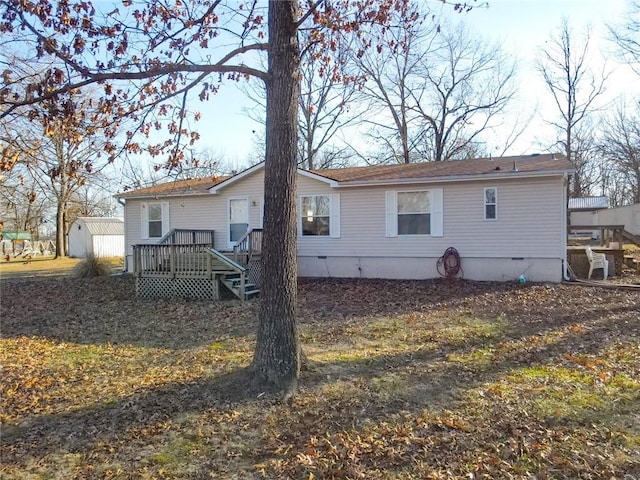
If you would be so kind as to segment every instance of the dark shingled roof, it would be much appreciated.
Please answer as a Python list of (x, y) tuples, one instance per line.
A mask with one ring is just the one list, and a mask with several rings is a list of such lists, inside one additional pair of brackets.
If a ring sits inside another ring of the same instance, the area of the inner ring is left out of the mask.
[(447, 161), (371, 166), (323, 170), (317, 170), (312, 173), (343, 183), (421, 178), (431, 178), (503, 173), (507, 175), (513, 172), (515, 166), (518, 172), (537, 172), (541, 173), (553, 171), (572, 171), (573, 169), (570, 163), (566, 161), (564, 155), (554, 154), (534, 154), (534, 155)]
[(228, 176), (222, 176), (218, 177), (212, 177), (178, 180), (129, 191), (115, 195), (121, 198), (143, 197), (156, 196), (175, 196), (191, 194), (201, 194), (208, 193), (208, 189), (217, 184), (229, 178)]
[[(535, 154), (533, 155), (446, 161), (357, 167), (310, 171), (314, 174), (346, 185), (350, 183), (420, 179), (444, 177), (456, 177), (504, 174), (505, 176), (512, 175), (514, 171), (526, 173), (570, 172), (574, 170), (561, 154)], [(186, 180), (179, 180), (121, 193), (115, 196), (122, 198), (173, 196), (207, 193), (208, 189), (227, 180), (234, 182), (234, 177), (221, 176)]]

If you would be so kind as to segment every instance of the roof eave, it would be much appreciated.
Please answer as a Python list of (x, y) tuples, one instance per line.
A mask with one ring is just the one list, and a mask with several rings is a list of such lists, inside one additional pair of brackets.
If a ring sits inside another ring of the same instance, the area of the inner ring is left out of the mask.
[(146, 199), (150, 198), (155, 199), (160, 199), (170, 197), (200, 196), (206, 196), (211, 194), (208, 192), (192, 192), (174, 192), (164, 193), (160, 192), (143, 194), (118, 194), (114, 195), (114, 198), (125, 199), (123, 200), (134, 199)]
[(229, 186), (263, 168), (264, 168), (264, 161), (252, 166), (237, 174), (232, 176), (213, 186), (208, 189), (208, 194), (217, 194), (221, 190)]
[(503, 180), (517, 178), (534, 178), (563, 176), (575, 172), (572, 170), (550, 170), (548, 171), (520, 172), (509, 172), (491, 173), (467, 175), (456, 175), (433, 177), (415, 177), (395, 179), (368, 180), (360, 181), (346, 181), (338, 182), (336, 186), (338, 188), (368, 186), (379, 186), (421, 183), (419, 184), (442, 183), (446, 183), (466, 181), (493, 180)]
[(339, 181), (337, 181), (328, 177), (321, 175), (315, 173), (307, 170), (302, 169), (298, 169), (298, 173), (303, 176), (319, 181), (329, 184), (330, 187), (334, 188), (339, 186)]

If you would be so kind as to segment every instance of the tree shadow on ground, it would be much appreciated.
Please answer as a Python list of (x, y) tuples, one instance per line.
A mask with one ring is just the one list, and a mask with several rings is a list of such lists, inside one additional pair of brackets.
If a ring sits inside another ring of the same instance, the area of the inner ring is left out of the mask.
[[(78, 279), (65, 277), (45, 278), (3, 282), (1, 297), (3, 316), (2, 337), (43, 337), (55, 341), (88, 344), (132, 345), (147, 348), (161, 348), (182, 349), (212, 344), (229, 338), (252, 337), (257, 330), (259, 300), (241, 302), (237, 300), (203, 301), (176, 299), (137, 299), (135, 293), (135, 279), (129, 275)], [(414, 312), (424, 312), (461, 305), (475, 296), (491, 294), (496, 297), (490, 315), (498, 315), (500, 298), (509, 295), (517, 286), (498, 283), (467, 282), (456, 280), (400, 281), (337, 279), (301, 279), (299, 291), (299, 322), (344, 325), (346, 320), (367, 316), (405, 315)]]
[[(237, 407), (255, 400), (258, 393), (251, 386), (251, 372), (245, 368), (204, 380), (185, 383), (176, 383), (133, 393), (116, 401), (68, 412), (35, 416), (16, 426), (5, 426), (2, 437), (2, 443), (14, 456), (16, 451), (21, 451), (21, 456), (44, 455), (52, 451), (81, 451), (91, 448), (92, 444), (113, 441), (118, 438), (126, 437), (128, 430), (134, 427), (142, 427), (177, 417), (184, 413), (200, 412), (208, 408), (233, 405)], [(9, 460), (9, 455), (5, 455), (5, 460)], [(267, 395), (275, 393), (268, 390)]]
[[(335, 364), (314, 363), (310, 371), (303, 374), (301, 396), (320, 395), (319, 389), (336, 381), (353, 382), (361, 387), (364, 398), (373, 379), (397, 371), (403, 378), (402, 389), (387, 398), (370, 398), (356, 406), (348, 396), (354, 392), (344, 393), (344, 402), (336, 401), (332, 418), (326, 416), (317, 424), (305, 424), (300, 430), (304, 436), (333, 434), (350, 425), (358, 425), (358, 419), (380, 421), (401, 411), (416, 414), (426, 409), (453, 408), (462, 394), (520, 367), (553, 364), (561, 360), (564, 352), (597, 354), (618, 338), (625, 338), (625, 331), (639, 332), (640, 318), (628, 315), (624, 325), (609, 319), (610, 310), (604, 308), (580, 329), (563, 334), (543, 346), (527, 342), (527, 337), (506, 333), (501, 337), (485, 342), (442, 344), (436, 349), (418, 349), (410, 355), (404, 354), (375, 356), (362, 361), (341, 361)], [(249, 388), (249, 371), (242, 369), (218, 376), (187, 383), (173, 384), (137, 392), (113, 402), (74, 411), (33, 417), (16, 427), (4, 429), (2, 443), (6, 450), (5, 461), (18, 463), (25, 458), (42, 457), (52, 452), (87, 452), (101, 443), (114, 444), (129, 436), (132, 429), (141, 429), (163, 421), (175, 419), (185, 414), (198, 414), (210, 409), (233, 411), (252, 405), (259, 411), (260, 418), (253, 418), (258, 428), (268, 411), (284, 408), (277, 405), (275, 392), (258, 392)], [(494, 347), (497, 342), (505, 343), (519, 341), (497, 359), (479, 367), (449, 360), (449, 355), (471, 353), (481, 347)], [(295, 400), (291, 409), (282, 413), (293, 418), (293, 423), (306, 421), (297, 413)], [(528, 335), (544, 334), (549, 328), (541, 325), (540, 332), (529, 331)], [(633, 306), (621, 313), (634, 314)], [(301, 414), (308, 415), (308, 411), (301, 407)]]

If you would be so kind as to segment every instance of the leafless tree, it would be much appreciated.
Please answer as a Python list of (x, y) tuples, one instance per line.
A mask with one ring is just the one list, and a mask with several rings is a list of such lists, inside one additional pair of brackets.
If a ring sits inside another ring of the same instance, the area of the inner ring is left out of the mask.
[(400, 23), (388, 32), (394, 43), (394, 48), (378, 52), (360, 50), (353, 52), (352, 60), (357, 69), (356, 75), (363, 73), (367, 80), (362, 88), (360, 97), (367, 105), (367, 114), (363, 122), (369, 126), (369, 135), (381, 149), (375, 156), (373, 163), (385, 163), (390, 162), (409, 163), (419, 156), (417, 150), (421, 143), (418, 116), (413, 107), (414, 98), (411, 91), (420, 73), (424, 58), (427, 54), (427, 47), (437, 32), (435, 28), (424, 30), (412, 23), (408, 24)]
[(588, 65), (590, 42), (590, 32), (588, 28), (582, 37), (577, 39), (569, 26), (568, 20), (564, 17), (556, 35), (551, 38), (541, 52), (537, 67), (555, 103), (560, 118), (549, 122), (561, 133), (556, 144), (561, 146), (568, 160), (576, 168), (576, 173), (572, 178), (571, 196), (579, 197), (588, 193), (589, 180), (583, 172), (587, 170), (586, 159), (579, 154), (578, 138), (576, 134), (577, 127), (595, 110), (597, 100), (605, 90), (605, 85), (608, 75), (604, 66), (600, 72), (594, 72)]
[[(28, 116), (14, 116), (11, 122), (3, 121), (1, 127), (2, 142), (18, 153), (21, 159), (20, 166), (20, 174), (30, 186), (30, 195), (45, 198), (55, 205), (56, 231), (56, 257), (66, 257), (66, 236), (71, 220), (69, 209), (75, 196), (84, 185), (98, 181), (101, 171), (109, 162), (103, 151), (105, 142), (93, 125), (86, 122), (83, 116), (63, 120), (55, 117), (53, 110), (58, 109), (57, 105), (49, 103), (30, 111)], [(89, 109), (90, 99), (85, 99), (85, 108)]]
[(629, 0), (627, 13), (625, 16), (625, 21), (620, 24), (609, 27), (609, 32), (612, 39), (616, 44), (624, 61), (627, 62), (640, 76), (640, 0)]
[(604, 122), (603, 134), (600, 148), (608, 166), (605, 179), (604, 189), (615, 199), (615, 203), (621, 204), (640, 203), (640, 112), (636, 109), (632, 112), (627, 111), (624, 106), (620, 105)]
[[(344, 128), (357, 122), (363, 111), (357, 109), (353, 99), (357, 89), (357, 83), (352, 81), (344, 81), (344, 71), (337, 75), (333, 74), (318, 58), (318, 49), (325, 48), (322, 44), (314, 43), (311, 31), (301, 31), (299, 36), (302, 44), (306, 46), (301, 57), (299, 79), (300, 77), (297, 162), (299, 166), (310, 170), (340, 167), (349, 155), (347, 147), (340, 147), (336, 141), (336, 135)], [(253, 106), (246, 109), (246, 115), (261, 125), (265, 124), (266, 93), (264, 83), (253, 81), (241, 87), (245, 94), (252, 100)], [(336, 60), (338, 68), (343, 69), (347, 60), (346, 48), (336, 52)], [(259, 144), (259, 149), (264, 150), (264, 136), (260, 134), (256, 140)]]
[(41, 226), (51, 205), (47, 197), (38, 194), (37, 190), (23, 164), (18, 164), (10, 171), (4, 173), (0, 179), (0, 217), (5, 231), (26, 231), (32, 234), (33, 238), (38, 238)]
[(466, 152), (479, 150), (478, 141), (498, 115), (504, 111), (515, 95), (515, 62), (502, 51), (501, 47), (474, 36), (462, 25), (453, 28), (445, 27), (435, 41), (435, 48), (426, 56), (422, 71), (423, 81), (412, 93), (415, 98), (415, 108), (419, 113), (431, 153), (430, 158), (437, 161), (470, 156)]
[[(364, 90), (377, 109), (373, 111), (381, 115), (380, 119), (372, 118), (368, 121), (375, 127), (374, 134), (393, 153), (386, 158), (394, 157), (404, 164), (421, 158), (438, 161), (473, 156), (482, 151), (481, 136), (509, 103), (515, 94), (515, 64), (500, 48), (472, 35), (463, 25), (446, 25), (425, 33), (419, 30), (398, 29), (396, 33), (398, 49), (381, 56), (366, 55), (357, 61), (369, 79)], [(385, 121), (384, 112), (392, 121)]]

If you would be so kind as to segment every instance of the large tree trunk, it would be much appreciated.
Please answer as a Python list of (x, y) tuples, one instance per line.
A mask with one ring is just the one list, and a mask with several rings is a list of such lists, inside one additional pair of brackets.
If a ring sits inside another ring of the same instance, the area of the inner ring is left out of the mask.
[(57, 205), (56, 214), (56, 241), (55, 258), (66, 257), (65, 248), (65, 223), (64, 219), (65, 215), (65, 209), (64, 202), (58, 201)]
[(300, 350), (295, 316), (297, 295), (296, 232), (296, 171), (299, 50), (296, 27), (297, 0), (269, 0), (269, 74), (266, 86), (267, 100), (266, 123), (265, 194), (264, 225), (262, 255), (261, 303), (256, 347), (252, 366), (256, 382), (274, 384), (288, 396), (296, 390), (300, 367)]
[(56, 136), (53, 140), (55, 148), (55, 153), (57, 162), (57, 166), (59, 170), (59, 188), (56, 193), (55, 181), (53, 176), (50, 178), (52, 189), (56, 194), (57, 209), (56, 212), (56, 241), (55, 258), (66, 257), (66, 245), (65, 232), (68, 189), (68, 183), (66, 158), (61, 134)]

